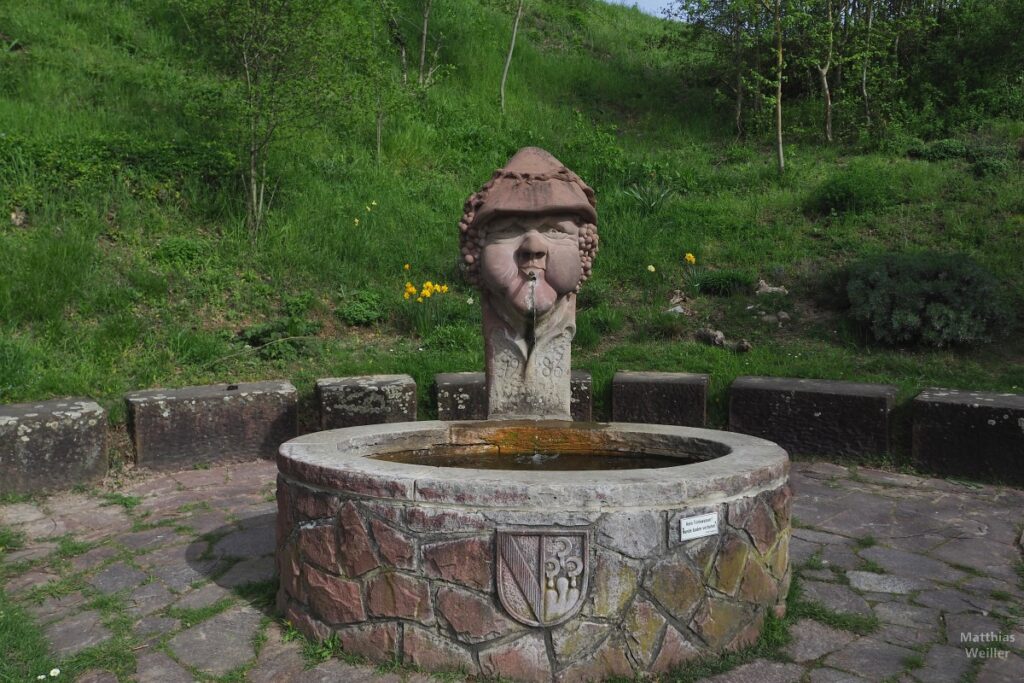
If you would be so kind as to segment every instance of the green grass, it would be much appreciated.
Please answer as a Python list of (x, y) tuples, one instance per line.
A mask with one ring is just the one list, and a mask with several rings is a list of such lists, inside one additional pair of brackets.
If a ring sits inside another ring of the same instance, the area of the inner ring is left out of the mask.
[(816, 552), (808, 558), (807, 558), (801, 567), (801, 569), (814, 570), (822, 570), (827, 568), (827, 566), (823, 561), (819, 552)]
[(279, 583), (277, 579), (254, 583), (244, 584), (233, 589), (234, 593), (254, 606), (260, 609), (270, 608), (274, 606)]
[(799, 583), (799, 578), (794, 578), (787, 600), (787, 621), (791, 622), (803, 618), (810, 618), (829, 626), (861, 635), (869, 635), (878, 629), (879, 625), (878, 619), (875, 615), (867, 616), (856, 614), (835, 612), (818, 603), (804, 599)]
[(924, 656), (919, 654), (907, 656), (903, 661), (903, 665), (905, 669), (912, 670), (922, 668), (924, 665)]
[(872, 535), (867, 535), (862, 537), (856, 538), (854, 540), (854, 545), (856, 549), (864, 549), (872, 547), (877, 545), (877, 541)]
[(26, 539), (24, 532), (18, 531), (2, 525), (0, 525), (0, 554), (12, 551), (17, 550), (23, 547)]
[[(505, 55), (509, 17), (491, 4), (469, 3), (459, 12), (439, 13), (433, 26), (447, 37), (441, 59), (451, 67), (440, 82), (385, 119), (382, 160), (374, 159), (374, 88), (352, 93), (348, 105), (328, 114), (312, 129), (284, 137), (269, 162), (279, 187), (266, 228), (254, 242), (243, 229), (231, 141), (197, 114), (224, 86), (223, 76), (183, 47), (176, 16), (154, 0), (116, 6), (96, 0), (29, 0), (0, 7), (0, 26), (27, 49), (0, 53), (0, 68), (11, 76), (0, 92), (0, 394), (0, 403), (80, 394), (95, 397), (108, 409), (114, 425), (125, 421), (122, 393), (140, 388), (288, 377), (308, 396), (316, 377), (409, 372), (417, 382), (422, 417), (437, 414), (430, 397), (433, 374), (483, 368), (478, 297), (462, 280), (456, 266), (458, 221), (463, 200), (521, 145), (545, 146), (595, 188), (599, 200), (601, 245), (594, 276), (581, 293), (575, 365), (594, 374), (595, 416), (608, 418), (610, 380), (615, 370), (659, 370), (710, 373), (710, 425), (726, 424), (726, 387), (739, 374), (892, 382), (904, 403), (925, 385), (1018, 392), (1024, 389), (1024, 343), (1020, 334), (975, 350), (907, 351), (870, 347), (819, 297), (832, 269), (867, 254), (913, 248), (963, 251), (994, 271), (1014, 299), (1024, 299), (1024, 276), (1017, 256), (1024, 231), (1024, 176), (1013, 172), (976, 178), (966, 159), (913, 159), (863, 148), (852, 136), (827, 149), (801, 133), (805, 107), (793, 106), (787, 177), (776, 178), (766, 136), (736, 142), (708, 89), (675, 85), (704, 58), (661, 45), (663, 22), (630, 9), (594, 3), (578, 13), (553, 0), (530, 3), (510, 73), (507, 112), (501, 117), (494, 96)], [(405, 281), (448, 282), (452, 293), (417, 310), (400, 296)], [(705, 326), (753, 343), (753, 351), (740, 355), (693, 341), (692, 334)], [(971, 134), (1007, 148), (1021, 133), (1017, 123), (994, 121)], [(758, 278), (787, 286), (792, 294), (770, 301), (751, 295), (745, 283)], [(781, 330), (750, 315), (747, 305), (769, 306), (793, 317)], [(664, 316), (674, 290), (691, 293), (694, 316)], [(686, 252), (695, 253), (705, 284), (687, 288)], [(5, 215), (16, 206), (27, 211), (27, 228), (8, 226)], [(270, 334), (270, 346), (246, 344)]]
[(873, 561), (868, 559), (860, 558), (858, 566), (858, 570), (880, 574), (884, 574), (888, 573), (884, 567)]
[(105, 501), (107, 505), (118, 505), (123, 507), (130, 512), (141, 503), (141, 497), (128, 495), (115, 492), (102, 494), (101, 498)]
[(4, 656), (0, 658), (0, 681), (23, 681), (34, 680), (36, 675), (49, 671), (54, 665), (41, 630), (23, 608), (11, 601), (4, 591), (0, 588), (0, 643), (4, 644), (3, 650)]
[(65, 534), (57, 539), (58, 545), (56, 554), (59, 558), (66, 559), (80, 555), (99, 545), (99, 543), (82, 541), (77, 540), (70, 534)]
[(234, 604), (234, 599), (230, 597), (225, 597), (207, 606), (193, 609), (179, 608), (173, 608), (168, 609), (168, 615), (181, 620), (183, 628), (187, 628), (206, 620), (223, 612), (229, 608)]

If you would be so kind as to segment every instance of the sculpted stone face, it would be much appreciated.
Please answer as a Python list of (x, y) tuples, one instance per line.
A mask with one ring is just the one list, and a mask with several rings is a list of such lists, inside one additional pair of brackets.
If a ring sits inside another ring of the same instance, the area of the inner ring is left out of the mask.
[(575, 332), (575, 294), (590, 274), (598, 247), (597, 220), (593, 190), (551, 154), (537, 147), (522, 148), (482, 188), (468, 197), (459, 226), (461, 258), (467, 280), (481, 289), (489, 419), (517, 419), (521, 418), (570, 419), (571, 342)]
[(513, 313), (518, 317), (525, 318), (536, 313), (539, 317), (547, 314), (560, 298), (575, 291), (579, 284), (583, 273), (579, 249), (580, 226), (575, 218), (568, 216), (522, 216), (496, 219), (486, 228), (481, 256), (480, 273), (482, 285), (507, 306), (506, 314)]

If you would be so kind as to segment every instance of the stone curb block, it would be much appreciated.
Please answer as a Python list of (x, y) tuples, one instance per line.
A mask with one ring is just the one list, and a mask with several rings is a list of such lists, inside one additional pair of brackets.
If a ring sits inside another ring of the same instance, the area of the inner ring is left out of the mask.
[(709, 378), (707, 374), (655, 372), (634, 372), (620, 371), (614, 375), (612, 383), (612, 421), (702, 427), (706, 425), (707, 418), (706, 407)]
[(913, 438), (912, 452), (913, 460), (924, 468), (942, 474), (982, 478), (1014, 485), (1024, 485), (1024, 395), (1015, 394), (930, 388), (921, 392), (912, 402)]
[(592, 376), (590, 372), (585, 370), (572, 370), (570, 381), (571, 392), (570, 403), (570, 411), (573, 421), (593, 421), (593, 401)]
[(375, 375), (317, 379), (316, 384), (316, 394), (320, 419), (320, 426), (322, 430), (374, 424), (415, 421), (417, 412), (416, 383), (410, 375), (400, 374), (396, 375)]
[[(482, 420), (487, 418), (488, 398), (484, 372), (458, 372), (456, 373), (440, 373), (435, 376), (436, 398), (438, 409), (438, 419), (443, 421), (464, 420)], [(574, 421), (589, 421), (593, 419), (592, 413), (593, 397), (591, 372), (584, 370), (572, 370), (571, 375), (571, 414)]]
[(156, 469), (176, 469), (209, 462), (275, 457), (279, 446), (297, 435), (297, 391), (290, 382), (282, 380), (260, 382), (196, 386), (177, 389), (154, 389), (129, 393), (125, 396), (129, 430), (138, 465)]
[(729, 388), (729, 430), (774, 440), (792, 455), (828, 455), (851, 456), (883, 455), (890, 452), (890, 419), (898, 391), (895, 386), (841, 381), (746, 376), (737, 378)]
[(477, 420), (486, 419), (488, 402), (484, 372), (457, 372), (435, 374), (436, 396), (438, 411), (438, 419), (443, 421), (464, 420)]
[(101, 480), (107, 468), (107, 436), (106, 413), (95, 401), (84, 398), (68, 398), (41, 402), (0, 405), (0, 494), (23, 494), (70, 488), (75, 485)]

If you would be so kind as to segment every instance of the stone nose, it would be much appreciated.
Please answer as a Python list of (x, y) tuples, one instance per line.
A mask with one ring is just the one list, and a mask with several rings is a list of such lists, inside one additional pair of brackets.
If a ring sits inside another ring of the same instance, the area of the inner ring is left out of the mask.
[(544, 241), (537, 231), (531, 230), (526, 234), (517, 251), (521, 265), (543, 265), (543, 261), (547, 253), (547, 247)]

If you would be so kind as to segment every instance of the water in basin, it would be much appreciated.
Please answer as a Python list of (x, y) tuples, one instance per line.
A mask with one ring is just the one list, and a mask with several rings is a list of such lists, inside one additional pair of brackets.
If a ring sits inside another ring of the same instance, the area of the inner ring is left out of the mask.
[(591, 452), (509, 452), (490, 449), (483, 452), (471, 452), (464, 449), (448, 449), (438, 448), (429, 450), (414, 450), (374, 455), (373, 459), (416, 465), (497, 470), (536, 471), (576, 471), (641, 469), (673, 467), (699, 462), (699, 458), (682, 456), (615, 451)]

